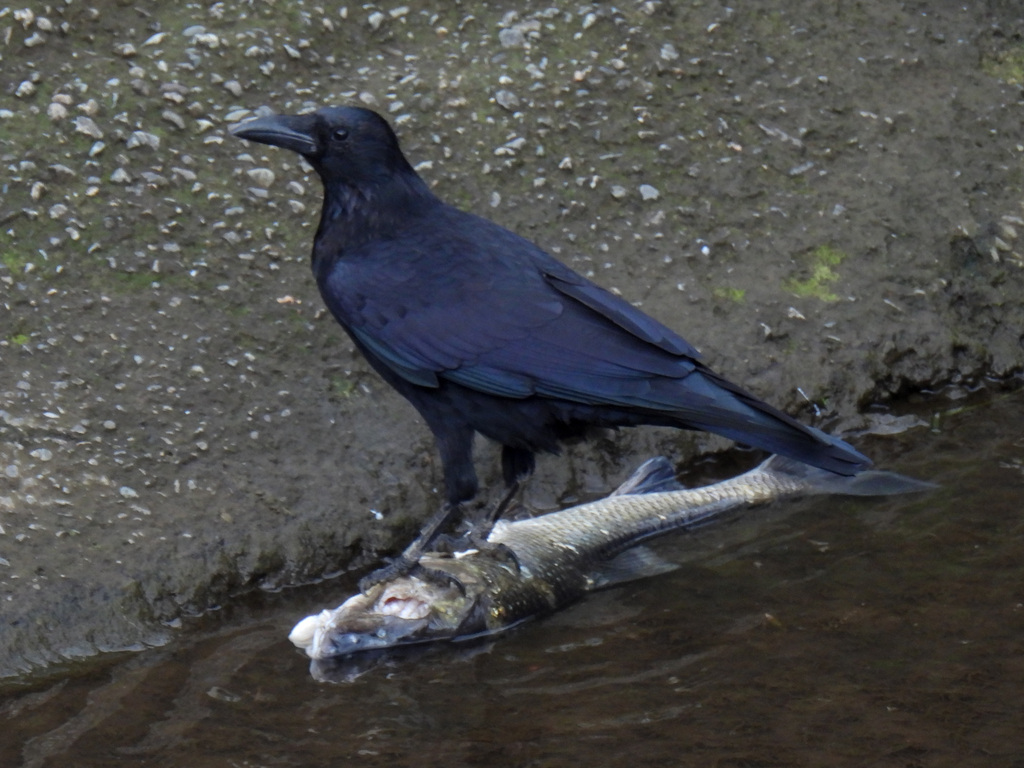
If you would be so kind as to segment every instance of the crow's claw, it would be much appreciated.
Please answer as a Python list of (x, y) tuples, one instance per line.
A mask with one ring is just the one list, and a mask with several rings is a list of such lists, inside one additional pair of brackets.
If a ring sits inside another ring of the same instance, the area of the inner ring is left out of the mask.
[(480, 539), (472, 532), (469, 537), (472, 546), (482, 553), (486, 553), (504, 564), (514, 566), (517, 572), (522, 572), (520, 560), (512, 548), (501, 542), (492, 542), (485, 539)]
[(398, 557), (386, 559), (386, 564), (360, 579), (358, 587), (363, 594), (367, 594), (372, 588), (380, 584), (409, 574), (417, 566), (417, 560), (410, 560), (404, 553)]
[(465, 585), (454, 575), (444, 570), (425, 566), (421, 563), (416, 566), (415, 573), (426, 581), (442, 586), (455, 586), (464, 598), (467, 594)]

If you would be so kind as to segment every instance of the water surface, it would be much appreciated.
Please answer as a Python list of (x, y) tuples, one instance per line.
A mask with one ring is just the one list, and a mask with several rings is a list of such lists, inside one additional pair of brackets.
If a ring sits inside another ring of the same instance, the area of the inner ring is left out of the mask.
[(658, 545), (662, 554), (682, 564), (676, 572), (602, 592), (564, 612), (483, 644), (435, 647), (406, 657), (382, 659), (349, 682), (318, 682), (284, 637), (293, 623), (308, 612), (337, 603), (354, 588), (350, 579), (262, 597), (198, 621), (166, 648), (110, 657), (24, 690), (10, 689), (0, 709), (0, 764), (15, 766), (285, 766), (355, 764), (369, 766), (475, 765), (1014, 766), (1024, 762), (1024, 525), (1021, 514), (1024, 483), (1023, 395), (1019, 392), (936, 419), (937, 429), (918, 429), (894, 438), (867, 438), (859, 443), (884, 466), (943, 483), (930, 495), (889, 499), (813, 499), (764, 507), (693, 534), (671, 536)]

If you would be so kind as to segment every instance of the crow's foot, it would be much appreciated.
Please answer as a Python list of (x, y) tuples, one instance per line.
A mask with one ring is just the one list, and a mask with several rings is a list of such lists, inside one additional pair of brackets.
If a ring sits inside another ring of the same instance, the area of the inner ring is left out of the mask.
[(428, 567), (421, 563), (416, 566), (415, 571), (416, 575), (426, 581), (443, 587), (452, 586), (459, 590), (464, 598), (467, 594), (465, 585), (453, 574), (441, 569)]
[(382, 583), (397, 579), (410, 573), (417, 565), (417, 560), (409, 560), (404, 553), (398, 557), (385, 559), (386, 564), (360, 579), (358, 587), (363, 594), (367, 594), (372, 588)]
[(426, 523), (415, 540), (397, 557), (391, 560), (384, 566), (360, 580), (359, 588), (364, 594), (373, 587), (386, 581), (407, 575), (419, 562), (422, 556), (448, 522), (460, 512), (461, 506), (446, 502)]

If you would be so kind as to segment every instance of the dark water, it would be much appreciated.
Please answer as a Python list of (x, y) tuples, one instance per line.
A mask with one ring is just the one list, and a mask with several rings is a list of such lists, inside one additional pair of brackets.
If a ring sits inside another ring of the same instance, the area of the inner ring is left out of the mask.
[(350, 683), (318, 683), (284, 636), (305, 613), (339, 602), (353, 587), (349, 581), (267, 597), (198, 622), (170, 647), (110, 658), (27, 690), (8, 690), (0, 709), (0, 766), (423, 766), (701, 765), (712, 766), (1024, 766), (1024, 394), (1016, 393), (951, 414), (949, 401), (935, 401), (922, 412), (945, 411), (936, 427), (858, 443), (887, 468), (942, 482), (942, 489), (925, 497), (878, 500), (816, 499), (764, 508), (695, 534), (674, 536), (660, 545), (662, 554), (683, 564), (679, 571), (598, 594), (570, 610), (478, 647), (439, 647), (409, 658), (384, 660)]

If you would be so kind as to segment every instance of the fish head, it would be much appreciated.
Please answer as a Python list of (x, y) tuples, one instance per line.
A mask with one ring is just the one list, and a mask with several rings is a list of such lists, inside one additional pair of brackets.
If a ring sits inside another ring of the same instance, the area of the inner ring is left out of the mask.
[(385, 649), (403, 645), (451, 638), (474, 631), (478, 596), (459, 583), (407, 574), (376, 585), (367, 592), (354, 595), (337, 608), (306, 617), (296, 625), (288, 637), (312, 659), (328, 659), (365, 651)]

